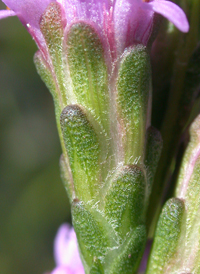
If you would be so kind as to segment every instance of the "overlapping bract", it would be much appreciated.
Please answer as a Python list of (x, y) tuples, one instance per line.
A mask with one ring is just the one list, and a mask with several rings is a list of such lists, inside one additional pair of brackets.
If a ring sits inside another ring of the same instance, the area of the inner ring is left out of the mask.
[(156, 228), (155, 238), (148, 265), (146, 274), (165, 274), (169, 273), (173, 274), (178, 273), (199, 273), (200, 269), (199, 259), (200, 249), (200, 233), (199, 229), (200, 225), (199, 211), (200, 205), (200, 184), (199, 184), (200, 168), (200, 115), (198, 115), (191, 125), (189, 132), (191, 137), (184, 155), (178, 178), (178, 182), (175, 193), (175, 197), (170, 199), (165, 203)]
[[(72, 205), (73, 222), (77, 235), (86, 273), (132, 273), (138, 268), (146, 240), (145, 215), (154, 175), (162, 144), (160, 137), (150, 126), (151, 98), (151, 75), (149, 55), (147, 47), (154, 28), (154, 18), (155, 12), (165, 16), (184, 32), (188, 31), (188, 23), (184, 13), (179, 7), (169, 1), (157, 0), (147, 2), (140, 0), (118, 0), (114, 1), (98, 0), (84, 0), (31, 1), (3, 1), (12, 10), (0, 12), (0, 18), (13, 15), (17, 15), (33, 37), (38, 45), (40, 52), (36, 54), (35, 61), (38, 72), (49, 88), (54, 98), (57, 123), (63, 150), (61, 162), (63, 177)], [(58, 267), (54, 273), (73, 273), (68, 263), (59, 262), (65, 252), (63, 248), (60, 254), (56, 255)], [(154, 163), (150, 160), (154, 157)]]

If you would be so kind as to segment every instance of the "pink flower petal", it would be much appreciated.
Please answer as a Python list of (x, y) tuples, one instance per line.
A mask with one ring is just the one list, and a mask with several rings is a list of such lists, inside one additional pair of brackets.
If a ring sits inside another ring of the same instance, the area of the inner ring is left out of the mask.
[(67, 224), (63, 224), (59, 229), (56, 236), (54, 244), (54, 253), (55, 261), (57, 266), (62, 266), (69, 267), (73, 272), (71, 273), (82, 273), (84, 274), (82, 263), (80, 259), (77, 242), (76, 235), (73, 228), (72, 228)]
[(83, 21), (93, 26), (100, 36), (103, 37), (104, 33), (104, 20), (105, 14), (107, 14), (108, 13), (111, 6), (111, 1), (109, 0), (60, 0), (56, 0), (64, 7), (67, 23), (69, 25), (74, 22), (79, 21)]
[(116, 0), (114, 11), (115, 38), (117, 42), (118, 52), (123, 52), (124, 48), (137, 43), (141, 43), (146, 45), (151, 34), (153, 21), (153, 14), (154, 14), (153, 10), (149, 5), (149, 3), (145, 3), (141, 0)]
[(57, 2), (59, 2), (65, 7), (67, 20), (67, 21), (69, 25), (74, 19), (83, 20), (89, 21), (97, 24), (101, 26), (103, 18), (103, 13), (104, 9), (108, 9), (110, 6), (110, 1), (108, 0), (83, 0), (85, 1), (79, 0), (57, 0)]
[(16, 15), (14, 11), (10, 10), (0, 10), (0, 19), (1, 19), (11, 16), (15, 16)]
[(42, 14), (50, 2), (53, 2), (57, 0), (33, 0), (35, 1), (27, 0), (2, 0), (5, 4), (7, 6), (13, 11), (14, 11), (24, 25), (28, 24), (32, 27), (35, 28), (39, 28), (39, 24), (40, 18)]
[(69, 267), (61, 266), (62, 267), (57, 267), (50, 273), (53, 274), (80, 274), (78, 272), (76, 273), (72, 271), (71, 271)]
[(189, 24), (186, 16), (182, 9), (178, 6), (172, 2), (163, 0), (155, 0), (146, 4), (149, 5), (153, 8), (153, 10), (156, 12), (160, 14), (165, 17), (177, 27), (180, 31), (184, 32), (188, 32), (189, 30)]

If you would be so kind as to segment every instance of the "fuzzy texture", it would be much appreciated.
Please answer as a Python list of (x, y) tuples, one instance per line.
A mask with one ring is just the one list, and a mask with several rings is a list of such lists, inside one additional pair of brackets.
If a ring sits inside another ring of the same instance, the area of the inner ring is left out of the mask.
[[(127, 152), (134, 151), (124, 144), (126, 166), (122, 171), (122, 175), (117, 177), (119, 188), (114, 188), (107, 196), (107, 201), (115, 201), (113, 204), (106, 203), (107, 209), (106, 213), (110, 221), (109, 211), (114, 217), (114, 209), (116, 213), (115, 220), (120, 221), (118, 228), (122, 223), (123, 212), (137, 215), (137, 211), (129, 210), (139, 206), (141, 219), (136, 218), (140, 223), (133, 224), (136, 228), (129, 239), (125, 239), (127, 234), (120, 230), (118, 235), (125, 235), (124, 250), (113, 262), (113, 274), (120, 267), (119, 273), (123, 273), (124, 266), (127, 270), (126, 273), (133, 273), (132, 264), (135, 269), (139, 263), (138, 253), (142, 253), (143, 246), (145, 241), (145, 231), (142, 218), (144, 214), (142, 207), (145, 202), (145, 176), (140, 176), (144, 172), (135, 166), (135, 158), (143, 161), (144, 133), (149, 124), (150, 118), (146, 122), (146, 117), (150, 117), (148, 108), (151, 95), (149, 68), (149, 61), (147, 56), (146, 47), (153, 31), (155, 12), (163, 15), (176, 25), (183, 32), (188, 31), (189, 27), (186, 17), (182, 10), (172, 2), (161, 0), (155, 0), (148, 2), (140, 0), (55, 0), (34, 0), (4, 0), (4, 3), (11, 9), (6, 11), (0, 11), (0, 19), (16, 14), (35, 40), (40, 51), (40, 67), (43, 77), (55, 79), (55, 89), (60, 98), (61, 111), (65, 105), (74, 104), (73, 100), (66, 103), (66, 88), (62, 81), (65, 81), (66, 72), (63, 52), (67, 49), (63, 47), (63, 39), (68, 45), (67, 60), (71, 74), (72, 85), (80, 91), (84, 85), (84, 94), (83, 98), (87, 99), (90, 89), (100, 98), (100, 94), (107, 94), (108, 81), (106, 76), (106, 67), (103, 61), (103, 51), (106, 56), (112, 56), (112, 62), (106, 62), (113, 64), (117, 61), (121, 62), (121, 67), (119, 71), (118, 88), (118, 95), (122, 99), (118, 105), (124, 120), (126, 119), (128, 125), (136, 110), (140, 111), (138, 117), (142, 117), (140, 123), (142, 138), (138, 135), (142, 142), (137, 155), (131, 155)], [(63, 225), (59, 230), (55, 240), (55, 255), (56, 267), (51, 274), (83, 274), (84, 270), (79, 256), (75, 232), (67, 225)], [(103, 231), (91, 213), (81, 205), (80, 207), (74, 205), (74, 225), (79, 239), (85, 232), (84, 239), (90, 239), (90, 243), (97, 255), (112, 257), (111, 252), (107, 255), (104, 240), (107, 236)], [(138, 178), (144, 183), (142, 189), (138, 188), (136, 184), (130, 193), (137, 193), (137, 199), (130, 200), (128, 194), (119, 191), (122, 181), (126, 186), (128, 175)], [(91, 134), (93, 127), (88, 127), (88, 121), (83, 113), (76, 116), (74, 122), (80, 121), (84, 122), (79, 124), (89, 135), (95, 137)], [(88, 152), (87, 165), (92, 158), (89, 152), (94, 151), (94, 142), (89, 142), (90, 138), (84, 135), (83, 141), (78, 145), (87, 143)], [(98, 113), (100, 121), (109, 120), (103, 116), (107, 112), (106, 96), (103, 96), (103, 100), (98, 99), (98, 106), (102, 102), (101, 106), (104, 111)], [(135, 100), (130, 95), (133, 85), (140, 95), (135, 103), (129, 104)], [(91, 247), (85, 257), (90, 259), (86, 262), (91, 269), (98, 267), (98, 261), (91, 265), (90, 255)], [(74, 30), (71, 24), (81, 22), (86, 24), (73, 24), (82, 31), (74, 39), (73, 35), (78, 29)], [(84, 47), (76, 40), (85, 30)], [(130, 128), (128, 136), (131, 144), (135, 133)], [(128, 46), (133, 46), (124, 54), (122, 62), (119, 57)], [(133, 225), (132, 223), (122, 228), (128, 232)], [(77, 153), (76, 161), (84, 159), (81, 153)], [(85, 100), (84, 107), (90, 109), (89, 100)], [(87, 74), (93, 75), (93, 79), (97, 79), (98, 84), (89, 77), (87, 82)], [(102, 135), (102, 140), (106, 141), (112, 139)], [(117, 161), (123, 157), (123, 153), (116, 156)], [(114, 240), (116, 235), (111, 229), (111, 234)], [(89, 217), (91, 222), (83, 221), (83, 215), (87, 221)], [(87, 54), (81, 54), (81, 50), (86, 50)], [(121, 202), (121, 206), (117, 206), (116, 201)], [(77, 65), (73, 73), (73, 64)], [(69, 155), (70, 149), (65, 145)], [(109, 199), (113, 196), (119, 199)], [(95, 162), (92, 160), (91, 169)], [(79, 68), (81, 72), (76, 76)], [(142, 79), (140, 84), (137, 79)], [(71, 135), (76, 135), (71, 130)], [(93, 153), (94, 158), (99, 158)], [(95, 104), (94, 114), (97, 108)], [(84, 102), (81, 97), (80, 103)], [(70, 111), (74, 110), (70, 106)], [(90, 172), (85, 172), (87, 176)], [(128, 254), (133, 254), (130, 258)], [(82, 62), (73, 62), (79, 60)], [(86, 155), (86, 149), (83, 154)], [(90, 85), (86, 84), (91, 81)], [(75, 93), (78, 102), (78, 97)]]

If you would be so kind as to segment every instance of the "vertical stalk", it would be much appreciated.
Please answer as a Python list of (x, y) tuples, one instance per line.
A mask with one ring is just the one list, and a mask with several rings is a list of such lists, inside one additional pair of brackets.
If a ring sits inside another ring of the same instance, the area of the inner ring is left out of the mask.
[(185, 124), (182, 123), (180, 112), (181, 108), (181, 99), (183, 95), (184, 82), (186, 71), (188, 64), (190, 58), (197, 44), (199, 23), (199, 18), (200, 2), (195, 0), (192, 6), (190, 21), (190, 30), (188, 34), (181, 34), (177, 48), (177, 55), (173, 70), (174, 71), (169, 96), (168, 105), (164, 119), (162, 125), (161, 132), (163, 139), (163, 148), (154, 181), (148, 214), (147, 215), (147, 224), (150, 229), (150, 236), (153, 236), (158, 217), (160, 212), (161, 206), (164, 200), (165, 192), (168, 188), (175, 164), (177, 151), (179, 146), (180, 140)]

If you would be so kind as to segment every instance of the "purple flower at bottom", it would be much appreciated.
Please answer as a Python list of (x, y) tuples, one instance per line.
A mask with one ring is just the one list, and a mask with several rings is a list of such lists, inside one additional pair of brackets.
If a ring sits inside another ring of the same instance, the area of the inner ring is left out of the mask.
[(78, 269), (76, 272), (75, 272), (70, 269), (70, 267), (60, 266), (61, 267), (57, 267), (53, 270), (54, 271), (50, 273), (53, 274), (73, 274), (78, 273), (76, 274), (80, 273)]
[(60, 227), (55, 238), (54, 245), (54, 255), (56, 264), (56, 268), (50, 273), (52, 274), (85, 274), (84, 270), (79, 254), (77, 241), (76, 236), (74, 229), (67, 224), (64, 224), (60, 226)]

